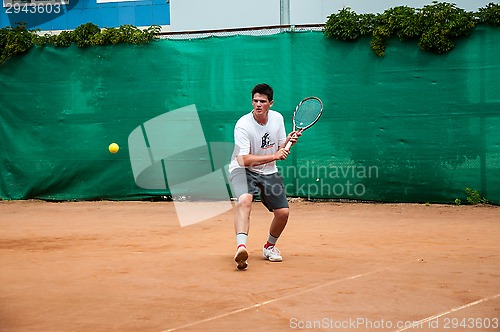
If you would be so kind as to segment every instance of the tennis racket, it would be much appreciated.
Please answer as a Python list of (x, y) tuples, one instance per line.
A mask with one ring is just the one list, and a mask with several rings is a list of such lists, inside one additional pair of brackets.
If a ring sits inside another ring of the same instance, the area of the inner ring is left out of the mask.
[[(323, 110), (323, 104), (321, 100), (316, 97), (312, 96), (304, 99), (298, 104), (294, 112), (293, 119), (293, 131), (299, 130), (303, 131), (309, 128), (315, 124), (319, 119), (322, 114)], [(291, 144), (293, 143), (289, 141), (285, 147), (286, 150), (290, 150)]]

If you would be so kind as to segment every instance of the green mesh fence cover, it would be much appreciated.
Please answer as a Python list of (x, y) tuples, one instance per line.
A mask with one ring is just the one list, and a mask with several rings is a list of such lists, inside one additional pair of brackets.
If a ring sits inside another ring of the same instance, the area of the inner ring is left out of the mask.
[[(275, 109), (285, 116), (288, 132), (292, 127), (292, 113), (299, 101), (310, 95), (319, 96), (325, 105), (323, 116), (317, 124), (305, 132), (287, 160), (278, 163), (285, 180), (287, 192), (291, 196), (400, 202), (453, 202), (455, 198), (466, 199), (465, 187), (477, 190), (492, 203), (500, 203), (500, 35), (499, 29), (479, 27), (449, 54), (437, 55), (421, 52), (415, 42), (390, 41), (385, 58), (379, 58), (371, 53), (368, 38), (349, 44), (325, 38), (321, 32), (287, 33), (268, 36), (240, 36), (187, 40), (160, 40), (144, 46), (119, 45), (110, 47), (75, 48), (35, 48), (25, 56), (13, 58), (0, 66), (0, 197), (4, 199), (22, 199), (35, 198), (55, 200), (114, 199), (138, 199), (170, 194), (169, 188), (143, 189), (136, 184), (131, 164), (128, 143), (129, 134), (147, 121), (167, 112), (191, 105), (196, 106), (206, 142), (233, 142), (233, 125), (241, 115), (251, 110), (251, 89), (256, 83), (267, 82), (275, 88)], [(187, 131), (174, 137), (165, 131), (165, 141), (175, 143), (191, 134)], [(121, 148), (115, 155), (107, 151), (110, 142), (117, 142)]]

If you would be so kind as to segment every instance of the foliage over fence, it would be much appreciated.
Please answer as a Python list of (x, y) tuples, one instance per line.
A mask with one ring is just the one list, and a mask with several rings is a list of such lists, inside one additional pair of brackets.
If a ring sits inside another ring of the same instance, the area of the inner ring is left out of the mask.
[[(496, 27), (500, 25), (500, 4), (490, 3), (476, 12), (468, 12), (451, 3), (434, 1), (432, 5), (427, 5), (420, 9), (413, 8), (406, 6), (399, 6), (388, 9), (381, 14), (357, 14), (348, 7), (342, 9), (336, 14), (329, 15), (323, 31), (325, 35), (339, 40), (352, 41), (364, 36), (372, 35), (371, 48), (377, 56), (384, 56), (387, 40), (394, 35), (402, 40), (417, 39), (419, 46), (422, 50), (436, 53), (445, 53), (454, 48), (454, 40), (467, 35), (478, 24), (484, 24)], [(52, 45), (56, 47), (68, 47), (74, 42), (78, 47), (112, 45), (120, 43), (141, 44), (147, 43), (157, 38), (160, 31), (160, 26), (152, 26), (145, 30), (129, 25), (124, 25), (117, 28), (106, 28), (101, 30), (98, 26), (92, 23), (83, 24), (72, 31), (63, 31), (59, 34), (55, 35), (50, 34), (40, 35), (35, 31), (27, 30), (23, 22), (14, 27), (8, 27), (0, 29), (0, 64), (13, 56), (26, 53), (34, 46)]]
[(323, 31), (326, 36), (345, 41), (353, 41), (363, 36), (372, 36), (371, 49), (378, 56), (384, 56), (387, 40), (394, 35), (403, 41), (413, 39), (418, 40), (418, 45), (422, 50), (438, 54), (451, 51), (454, 47), (454, 41), (461, 37), (467, 36), (476, 25), (483, 24), (496, 27), (500, 25), (500, 4), (490, 3), (476, 12), (468, 12), (450, 3), (434, 1), (432, 5), (427, 5), (420, 9), (404, 6), (399, 6), (388, 9), (380, 14), (357, 14), (348, 7), (342, 9), (337, 13), (329, 16)]
[(161, 29), (159, 26), (152, 26), (147, 29), (143, 30), (130, 25), (124, 25), (117, 28), (106, 28), (101, 30), (98, 26), (92, 23), (83, 24), (72, 31), (63, 31), (57, 35), (49, 34), (39, 35), (36, 31), (28, 30), (24, 23), (18, 23), (17, 27), (8, 27), (0, 29), (0, 64), (13, 56), (26, 53), (35, 45), (41, 47), (47, 45), (52, 45), (56, 47), (68, 47), (74, 43), (79, 47), (110, 45), (114, 45), (119, 43), (140, 44), (145, 44), (156, 38)]

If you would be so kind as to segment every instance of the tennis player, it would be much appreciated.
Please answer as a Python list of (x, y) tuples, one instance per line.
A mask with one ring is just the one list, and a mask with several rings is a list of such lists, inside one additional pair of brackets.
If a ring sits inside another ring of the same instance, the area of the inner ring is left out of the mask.
[(274, 216), (270, 225), (268, 239), (263, 248), (263, 257), (272, 262), (282, 262), (281, 252), (276, 247), (276, 243), (287, 223), (289, 214), (289, 207), (282, 178), (277, 169), (276, 161), (287, 159), (289, 151), (284, 148), (289, 141), (294, 145), (301, 134), (300, 130), (286, 135), (283, 116), (279, 113), (270, 109), (273, 104), (273, 90), (268, 84), (257, 84), (252, 91), (252, 100), (253, 110), (240, 118), (235, 125), (234, 136), (236, 149), (229, 167), (230, 179), (234, 195), (238, 201), (234, 223), (236, 235), (237, 249), (234, 259), (239, 270), (243, 270), (247, 268), (248, 251), (246, 246), (249, 232), (251, 207), (255, 197), (260, 194), (261, 201)]

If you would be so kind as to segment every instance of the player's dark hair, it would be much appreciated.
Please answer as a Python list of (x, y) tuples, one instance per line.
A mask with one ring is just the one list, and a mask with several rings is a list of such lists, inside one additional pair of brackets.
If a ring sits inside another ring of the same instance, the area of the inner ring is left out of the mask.
[(257, 93), (262, 94), (267, 96), (269, 101), (272, 101), (273, 99), (274, 92), (272, 88), (272, 87), (267, 84), (263, 83), (259, 84), (257, 84), (252, 90), (252, 98)]

